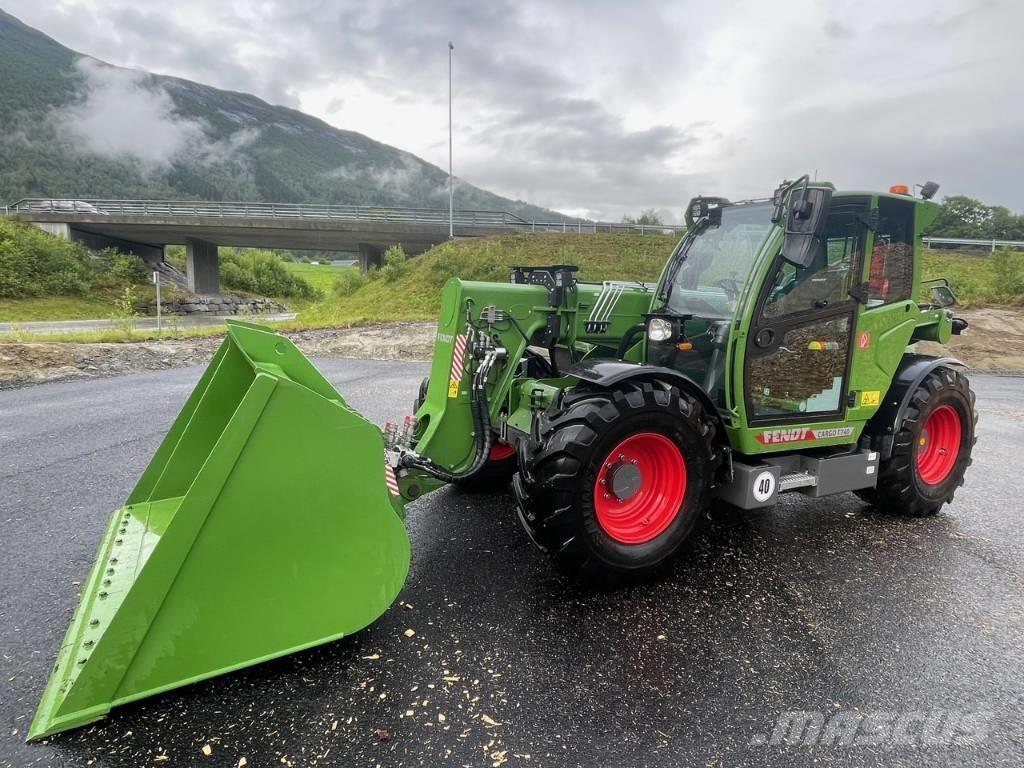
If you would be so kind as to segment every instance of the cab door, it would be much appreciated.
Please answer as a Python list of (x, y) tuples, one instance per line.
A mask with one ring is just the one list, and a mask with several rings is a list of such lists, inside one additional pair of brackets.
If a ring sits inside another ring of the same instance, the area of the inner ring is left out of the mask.
[(807, 267), (797, 267), (777, 254), (759, 295), (747, 343), (743, 387), (749, 424), (788, 424), (843, 419), (847, 406), (852, 341), (861, 305), (850, 296), (850, 289), (859, 284), (863, 267), (867, 229), (864, 222), (872, 200), (868, 196), (833, 198), (826, 223), (815, 257)]

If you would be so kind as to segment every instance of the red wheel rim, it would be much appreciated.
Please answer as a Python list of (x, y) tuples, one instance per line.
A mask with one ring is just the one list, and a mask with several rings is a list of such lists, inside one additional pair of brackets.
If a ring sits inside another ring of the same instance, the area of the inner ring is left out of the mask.
[(595, 480), (594, 504), (597, 521), (608, 536), (623, 544), (641, 544), (652, 540), (664, 532), (678, 515), (684, 499), (687, 481), (686, 466), (681, 453), (676, 444), (663, 435), (655, 433), (638, 433), (627, 438), (612, 449), (602, 463)]
[(493, 442), (491, 448), (489, 455), (489, 461), (495, 462), (505, 460), (516, 454), (515, 448), (511, 446), (497, 442)]
[(941, 405), (928, 416), (918, 440), (916, 464), (919, 477), (925, 484), (936, 485), (944, 481), (949, 475), (955, 465), (959, 454), (962, 432), (961, 420), (956, 410), (951, 405)]

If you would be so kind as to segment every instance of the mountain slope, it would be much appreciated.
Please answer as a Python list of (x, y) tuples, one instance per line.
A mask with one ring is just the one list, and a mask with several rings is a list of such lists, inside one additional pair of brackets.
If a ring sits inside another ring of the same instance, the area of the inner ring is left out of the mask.
[[(226, 91), (190, 81), (114, 67), (80, 55), (0, 10), (0, 202), (12, 202), (22, 197), (61, 197), (166, 198), (389, 205), (444, 208), (448, 204), (447, 173), (411, 154), (351, 131), (340, 130), (301, 112), (269, 104), (252, 95)], [(466, 209), (506, 210), (532, 220), (562, 220), (565, 216), (519, 201), (513, 201), (456, 180), (456, 207)]]

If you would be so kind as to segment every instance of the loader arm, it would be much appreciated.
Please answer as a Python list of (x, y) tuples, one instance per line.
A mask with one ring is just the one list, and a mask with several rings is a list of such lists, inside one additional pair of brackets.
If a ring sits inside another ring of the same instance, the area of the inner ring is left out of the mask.
[[(561, 379), (562, 369), (589, 356), (611, 357), (652, 302), (653, 290), (643, 284), (612, 281), (604, 283), (575, 283), (554, 297), (552, 288), (541, 280), (555, 267), (530, 270), (543, 273), (537, 282), (497, 283), (448, 280), (443, 290), (440, 318), (426, 398), (416, 414), (415, 452), (454, 473), (471, 466), (479, 451), (479, 442), (471, 412), (472, 376), (487, 345), (502, 350), (500, 362), (492, 367), (486, 381), (486, 395), (491, 425), (504, 435), (507, 424), (521, 422), (513, 416), (523, 408), (529, 409), (529, 393), (521, 385), (524, 378), (529, 382)], [(427, 473), (412, 471), (399, 475), (403, 498), (409, 500), (441, 485)]]

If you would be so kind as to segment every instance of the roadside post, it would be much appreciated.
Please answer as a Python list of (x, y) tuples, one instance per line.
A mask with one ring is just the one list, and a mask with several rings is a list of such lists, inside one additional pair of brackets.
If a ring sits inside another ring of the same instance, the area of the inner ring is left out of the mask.
[(156, 290), (156, 304), (157, 330), (162, 331), (161, 293), (160, 288), (160, 275), (159, 271), (153, 271), (152, 276), (152, 282), (154, 283)]

